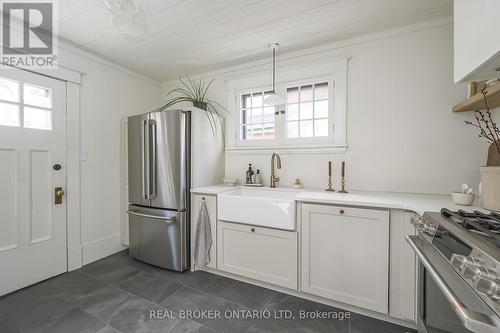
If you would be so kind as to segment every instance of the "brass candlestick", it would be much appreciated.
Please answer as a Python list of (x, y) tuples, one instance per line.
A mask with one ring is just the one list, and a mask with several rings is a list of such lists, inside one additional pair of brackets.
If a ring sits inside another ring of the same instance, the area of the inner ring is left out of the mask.
[(332, 162), (330, 161), (328, 161), (328, 188), (324, 190), (326, 191), (330, 191), (331, 192), (335, 191), (332, 186)]
[(339, 190), (339, 193), (348, 193), (348, 192), (345, 187), (345, 165), (346, 165), (345, 161), (342, 161), (341, 174), (341, 190)]
[(338, 191), (338, 193), (350, 193), (346, 190), (345, 185), (345, 176), (344, 176), (342, 177), (341, 178), (341, 190)]
[(333, 185), (332, 182), (332, 178), (330, 175), (328, 178), (328, 188), (324, 190), (327, 191), (333, 192), (335, 191), (332, 186)]

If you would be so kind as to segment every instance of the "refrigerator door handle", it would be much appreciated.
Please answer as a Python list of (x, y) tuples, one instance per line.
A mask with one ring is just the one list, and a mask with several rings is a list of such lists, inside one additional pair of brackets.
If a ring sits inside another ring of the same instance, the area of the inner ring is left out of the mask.
[(156, 121), (154, 120), (150, 120), (150, 126), (152, 130), (152, 136), (151, 134), (152, 142), (152, 151), (151, 149), (152, 158), (150, 162), (150, 169), (151, 175), (150, 173), (149, 188), (149, 198), (153, 200), (156, 195), (156, 179), (157, 157), (157, 130)]
[(145, 199), (149, 199), (149, 128), (147, 120), (143, 120), (142, 129), (142, 182), (143, 196)]
[(171, 217), (152, 215), (146, 214), (137, 212), (132, 210), (128, 210), (127, 212), (128, 214), (137, 216), (142, 217), (156, 219), (167, 221), (170, 221), (167, 223), (174, 223), (175, 221), (175, 217)]

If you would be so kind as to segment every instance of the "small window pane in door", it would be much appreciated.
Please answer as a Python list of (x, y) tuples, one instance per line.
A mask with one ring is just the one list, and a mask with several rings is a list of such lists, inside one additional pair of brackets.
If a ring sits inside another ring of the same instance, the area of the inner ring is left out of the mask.
[(0, 100), (3, 100), (13, 102), (19, 102), (19, 82), (3, 78), (0, 78)]
[(20, 125), (20, 116), (19, 109), (20, 109), (19, 105), (15, 104), (7, 103), (0, 102), (0, 125), (8, 126), (12, 126), (19, 127)]
[(24, 127), (29, 128), (35, 129), (52, 130), (52, 112), (51, 110), (36, 108), (28, 107), (24, 107)]
[(27, 84), (24, 84), (24, 103), (27, 104), (40, 107), (51, 108), (52, 106), (52, 90), (48, 88), (40, 87)]

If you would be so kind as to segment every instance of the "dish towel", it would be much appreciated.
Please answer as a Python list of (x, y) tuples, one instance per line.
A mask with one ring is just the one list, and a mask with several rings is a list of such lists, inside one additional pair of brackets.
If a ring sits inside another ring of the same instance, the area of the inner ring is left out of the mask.
[(212, 239), (210, 223), (209, 215), (206, 203), (204, 199), (201, 204), (194, 237), (195, 244), (194, 249), (194, 264), (200, 267), (205, 267), (210, 261), (210, 256), (209, 252), (212, 245)]

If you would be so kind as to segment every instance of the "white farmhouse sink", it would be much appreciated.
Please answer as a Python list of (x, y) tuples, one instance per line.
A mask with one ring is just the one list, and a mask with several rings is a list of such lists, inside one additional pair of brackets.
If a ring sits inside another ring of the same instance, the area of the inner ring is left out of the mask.
[(218, 196), (218, 212), (219, 220), (281, 229), (288, 230), (295, 230), (296, 226), (296, 208), (295, 197), (301, 192), (300, 190), (286, 189), (256, 188), (246, 188), (242, 187), (236, 190), (225, 192)]

